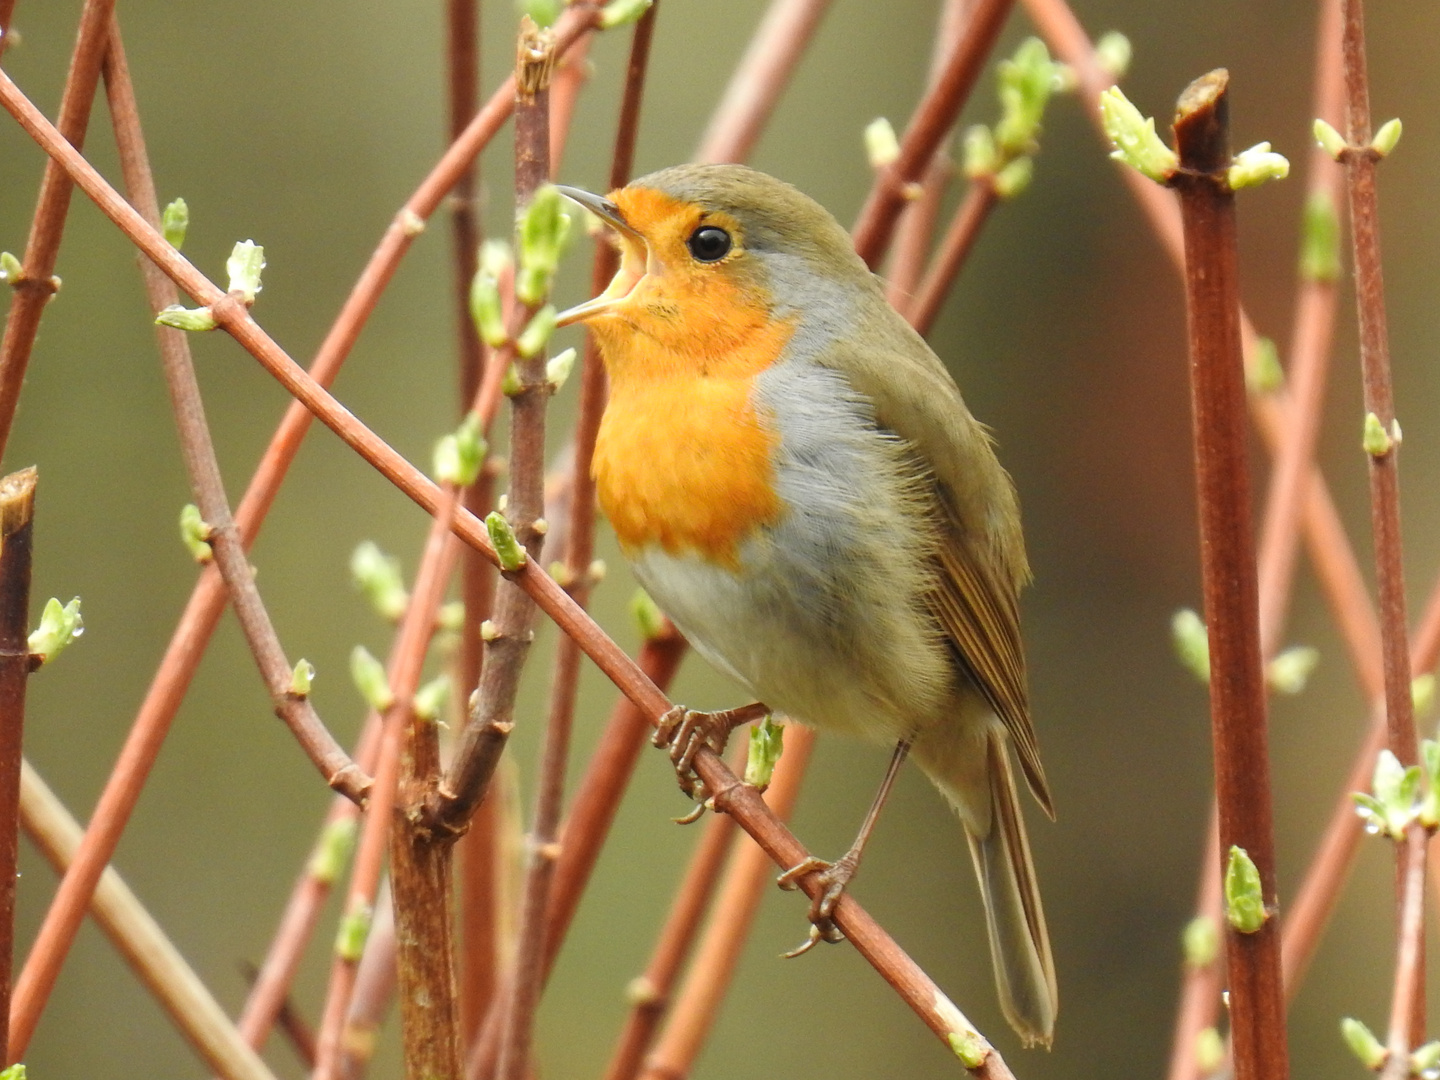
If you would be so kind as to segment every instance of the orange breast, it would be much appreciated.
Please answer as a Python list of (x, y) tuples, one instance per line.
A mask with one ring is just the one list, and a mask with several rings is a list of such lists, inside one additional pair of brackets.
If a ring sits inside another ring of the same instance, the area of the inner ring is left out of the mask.
[(632, 550), (656, 543), (671, 555), (692, 551), (729, 566), (738, 565), (738, 546), (755, 527), (776, 521), (782, 509), (773, 487), (773, 455), (777, 439), (765, 426), (749, 401), (753, 377), (675, 377), (616, 387), (606, 410), (593, 459), (599, 499), (623, 546)]

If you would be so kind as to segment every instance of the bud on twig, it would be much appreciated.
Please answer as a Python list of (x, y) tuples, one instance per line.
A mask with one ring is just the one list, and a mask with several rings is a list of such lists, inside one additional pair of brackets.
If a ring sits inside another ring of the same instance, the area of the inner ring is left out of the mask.
[(229, 281), (227, 292), (238, 295), (247, 307), (253, 304), (261, 288), (261, 273), (266, 265), (263, 247), (246, 240), (235, 245), (226, 264)]
[(1117, 87), (1112, 87), (1101, 93), (1099, 102), (1103, 128), (1115, 147), (1110, 156), (1129, 165), (1156, 182), (1166, 183), (1179, 165), (1178, 156), (1156, 135), (1154, 119), (1143, 117), (1139, 111)]
[(1242, 933), (1253, 933), (1258, 931), (1268, 919), (1269, 915), (1265, 908), (1260, 878), (1258, 870), (1246, 851), (1236, 845), (1231, 845), (1225, 874), (1224, 885), (1227, 919), (1232, 927)]
[(43, 609), (39, 627), (29, 635), (27, 645), (35, 668), (52, 660), (85, 632), (80, 609), (81, 601), (78, 596), (62, 607), (58, 599), (51, 597)]
[(1172, 618), (1172, 637), (1177, 656), (1183, 665), (1195, 675), (1198, 680), (1208, 686), (1210, 678), (1209, 646), (1207, 628), (1197, 613), (1190, 609), (1180, 609)]
[(213, 560), (213, 550), (209, 542), (214, 533), (212, 527), (202, 519), (198, 507), (194, 504), (186, 504), (180, 513), (179, 524), (182, 542), (197, 563), (206, 564)]
[(525, 548), (519, 542), (508, 520), (499, 511), (492, 511), (484, 518), (489, 539), (497, 554), (503, 572), (514, 572), (523, 568), (528, 560)]
[(189, 220), (188, 206), (183, 198), (177, 198), (167, 205), (162, 214), (162, 232), (167, 242), (178, 251), (182, 247), (188, 230)]
[(313, 664), (307, 660), (302, 658), (294, 665), (288, 690), (289, 695), (296, 698), (308, 698), (316, 671)]
[(364, 541), (355, 548), (350, 563), (352, 580), (379, 614), (388, 621), (395, 622), (402, 617), (409, 602), (409, 595), (403, 580), (399, 561), (383, 552), (371, 541)]
[(747, 762), (744, 775), (744, 783), (763, 791), (768, 787), (783, 750), (784, 726), (775, 723), (769, 715), (750, 727)]
[(350, 658), (350, 670), (353, 682), (371, 708), (382, 713), (390, 708), (395, 699), (383, 666), (363, 645), (355, 645)]
[(307, 865), (308, 874), (320, 884), (330, 885), (340, 877), (353, 850), (358, 828), (357, 818), (346, 816), (330, 822), (323, 829)]
[(1341, 1033), (1350, 1049), (1367, 1069), (1378, 1071), (1384, 1065), (1389, 1053), (1367, 1026), (1357, 1019), (1347, 1017), (1341, 1020)]

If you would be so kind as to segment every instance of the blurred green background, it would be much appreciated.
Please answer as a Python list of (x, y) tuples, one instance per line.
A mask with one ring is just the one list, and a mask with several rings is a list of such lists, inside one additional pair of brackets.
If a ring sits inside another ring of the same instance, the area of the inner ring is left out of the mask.
[[(1208, 803), (1209, 741), (1205, 692), (1170, 656), (1169, 614), (1199, 601), (1183, 331), (1179, 286), (1074, 99), (1052, 104), (1032, 189), (990, 223), (933, 335), (977, 415), (993, 426), (1022, 496), (1036, 584), (1024, 600), (1035, 717), (1060, 813), (1055, 826), (1032, 814), (1032, 836), (1060, 972), (1062, 1009), (1054, 1052), (1022, 1052), (998, 1014), (968, 859), (959, 827), (916, 770), (906, 771), (854, 892), (997, 1044), (1023, 1079), (1162, 1073)], [(307, 363), (370, 249), (443, 146), (443, 4), (129, 3), (119, 6), (162, 201), (183, 194), (193, 214), (186, 254), (214, 279), (236, 239), (262, 242), (269, 264), (256, 316), (292, 355)], [(78, 816), (87, 816), (196, 575), (173, 525), (187, 491), (130, 244), (82, 197), (76, 197), (58, 267), (65, 283), (43, 323), (6, 466), (40, 465), (34, 610), (47, 595), (84, 597), (84, 642), (30, 683), (29, 757)], [(230, 1011), (244, 999), (240, 961), (260, 958), (328, 796), (268, 707), (241, 637), (227, 614), (118, 852), (117, 865)], [(1407, 138), (1382, 171), (1382, 210), (1398, 406), (1406, 434), (1403, 487), (1413, 609), (1424, 601), (1440, 544), (1440, 370), (1434, 366), (1440, 75), (1432, 59), (1440, 8), (1379, 5), (1369, 22), (1375, 117), (1403, 116)], [(956, 1077), (956, 1063), (849, 947), (825, 949), (794, 963), (776, 958), (804, 935), (803, 903), (771, 891), (697, 1077)], [(318, 425), (308, 439), (253, 556), (286, 651), (317, 663), (316, 706), (345, 742), (362, 715), (344, 665), (357, 639), (382, 656), (390, 635), (350, 586), (346, 562), (357, 541), (372, 537), (413, 570), (427, 520)], [(659, 754), (644, 758), (540, 1016), (541, 1073), (558, 1078), (598, 1074), (695, 834), (667, 821), (685, 807)], [(1300, 167), (1308, 146), (1315, 4), (1219, 0), (1193, 5), (1075, 0), (1087, 30), (1123, 29), (1137, 49), (1126, 93), (1162, 120), (1189, 79), (1219, 64), (1230, 67), (1235, 145), (1270, 139)], [(852, 221), (870, 181), (859, 133), (873, 116), (908, 117), (929, 61), (934, 2), (835, 3), (753, 159)], [(336, 384), (342, 401), (419, 464), (455, 415), (448, 230), (438, 219), (410, 253)], [(1365, 710), (1308, 568), (1302, 568), (1287, 640), (1318, 646), (1323, 664), (1305, 694), (1274, 703), (1272, 730), (1282, 906), (1293, 893), (1360, 739)], [(205, 1076), (97, 931), (86, 925), (27, 1058), (34, 1078)], [(1336, 1031), (1342, 1014), (1384, 1026), (1393, 946), (1390, 852), (1371, 840), (1290, 1018), (1295, 1076), (1357, 1075)], [(765, 4), (664, 0), (637, 156), (640, 172), (687, 159)], [(232, 502), (238, 499), (287, 397), (226, 337), (192, 338)], [(1245, 299), (1260, 329), (1287, 347), (1302, 181), (1245, 192), (1240, 205)], [(843, 850), (886, 763), (883, 750), (823, 738), (795, 820), (799, 836), (821, 854)], [(1322, 458), (1362, 560), (1369, 552), (1352, 304), (1345, 299)], [(41, 107), (54, 114), (80, 0), (20, 0), (6, 69)], [(628, 34), (599, 39), (561, 179), (603, 188)], [(0, 248), (22, 252), (44, 158), (9, 120), (0, 123)], [(513, 746), (528, 778), (540, 726), (551, 633), (534, 656)], [(594, 600), (600, 620), (630, 647), (629, 583), (607, 531), (601, 543), (612, 571)], [(514, 11), (501, 2), (485, 12), (483, 86), (492, 87), (510, 64)], [(21, 957), (54, 888), (49, 867), (27, 850), (21, 887)], [(738, 692), (697, 662), (686, 665), (675, 694), (692, 706), (736, 704)], [(508, 223), (508, 143), (500, 138), (485, 158), (487, 220)], [(615, 694), (589, 669), (577, 750), (586, 753)], [(103, 103), (92, 121), (91, 160), (119, 179)], [(581, 243), (557, 288), (562, 304), (584, 298), (589, 258)], [(305, 1014), (317, 1017), (326, 965), (312, 959), (296, 991)], [(967, 117), (994, 119), (993, 83), (987, 75)], [(1001, 46), (1007, 53), (1030, 28), (1017, 11)], [(281, 1076), (301, 1073), (285, 1047), (270, 1048)], [(555, 404), (557, 432), (574, 409), (574, 385)], [(398, 1075), (392, 1048), (373, 1075)]]

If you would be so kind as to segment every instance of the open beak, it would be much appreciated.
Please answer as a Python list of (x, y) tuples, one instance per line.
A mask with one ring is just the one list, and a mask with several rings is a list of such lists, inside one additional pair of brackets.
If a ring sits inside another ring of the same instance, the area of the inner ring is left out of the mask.
[(634, 287), (645, 274), (648, 257), (648, 247), (643, 236), (626, 222), (615, 204), (607, 199), (584, 190), (557, 184), (557, 190), (563, 195), (591, 212), (620, 235), (622, 246), (621, 267), (604, 292), (593, 299), (565, 310), (557, 316), (557, 326), (561, 327), (585, 320), (611, 308), (625, 300)]

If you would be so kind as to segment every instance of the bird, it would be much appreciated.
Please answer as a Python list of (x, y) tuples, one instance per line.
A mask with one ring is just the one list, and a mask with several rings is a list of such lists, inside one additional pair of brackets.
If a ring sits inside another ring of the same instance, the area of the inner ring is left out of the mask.
[(945, 365), (893, 307), (834, 216), (796, 187), (743, 165), (704, 164), (667, 167), (601, 196), (570, 186), (559, 191), (601, 219), (618, 248), (619, 268), (603, 293), (562, 313), (559, 324), (585, 323), (599, 349), (610, 383), (592, 464), (598, 500), (637, 579), (703, 658), (754, 694), (758, 704), (714, 714), (676, 708), (659, 725), (687, 792), (704, 797), (690, 764), (700, 746), (721, 750), (731, 730), (773, 708), (793, 721), (895, 746), (887, 776), (854, 845), (834, 864), (811, 858), (781, 875), (782, 886), (818, 873), (823, 887), (811, 910), (811, 943), (842, 938), (830, 918), (902, 760), (911, 756), (961, 818), (983, 900), (1001, 1011), (1026, 1045), (1051, 1043), (1058, 1003), (1054, 962), (1017, 789), (1012, 755), (1045, 814), (1055, 816), (1029, 710), (1017, 596), (1030, 577), (1014, 484), (998, 461), (990, 431), (972, 416)]

